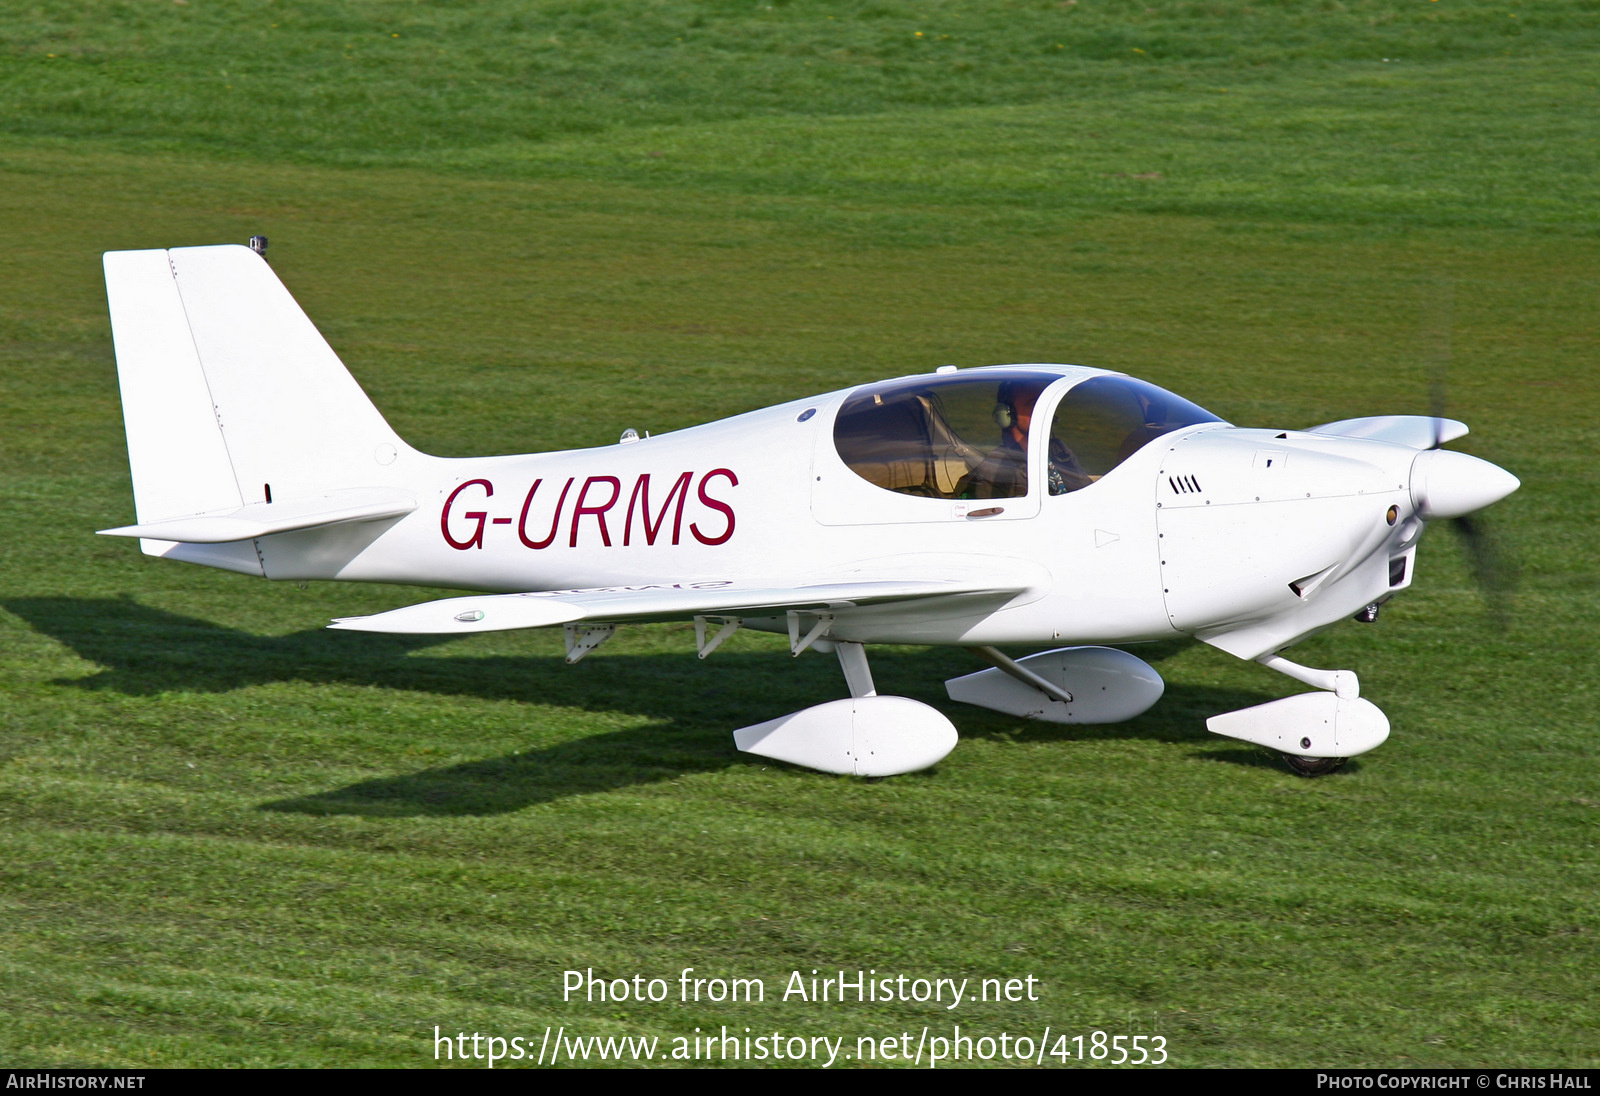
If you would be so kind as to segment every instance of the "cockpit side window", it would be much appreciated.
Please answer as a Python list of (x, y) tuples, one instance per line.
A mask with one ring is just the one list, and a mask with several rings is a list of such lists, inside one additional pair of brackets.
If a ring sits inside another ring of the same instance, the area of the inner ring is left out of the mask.
[(1184, 399), (1148, 383), (1123, 376), (1097, 376), (1076, 385), (1067, 392), (1058, 405), (1051, 426), (1049, 477), (1052, 496), (1078, 490), (1095, 482), (1155, 438), (1179, 428), (1200, 423), (1223, 420)]
[(979, 376), (924, 378), (861, 388), (845, 401), (834, 424), (834, 441), (840, 457), (857, 474), (877, 486), (902, 494), (941, 499), (1019, 498), (1028, 492), (1027, 441), (1033, 407), (1041, 392), (1056, 377), (1031, 373), (985, 373)]

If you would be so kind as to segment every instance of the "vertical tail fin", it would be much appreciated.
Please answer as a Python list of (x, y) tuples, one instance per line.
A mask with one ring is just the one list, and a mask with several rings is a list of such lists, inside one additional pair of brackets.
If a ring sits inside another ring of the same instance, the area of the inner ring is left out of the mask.
[[(140, 522), (265, 501), (267, 484), (276, 499), (294, 499), (345, 488), (393, 483), (385, 471), (405, 447), (260, 255), (241, 245), (106, 254), (105, 267)], [(230, 474), (216, 467), (224, 454)]]
[[(260, 524), (259, 506), (283, 516), (282, 503), (338, 521), (373, 509), (373, 500), (350, 495), (403, 487), (421, 456), (396, 435), (260, 255), (242, 245), (106, 253), (104, 263), (138, 523), (147, 526), (195, 516), (232, 514), (246, 508)], [(202, 550), (147, 538), (145, 551), (241, 570), (265, 569), (257, 548)], [(343, 519), (318, 502), (332, 492), (345, 496)], [(191, 538), (220, 542), (233, 539), (226, 531)], [(295, 524), (288, 515), (265, 524)]]

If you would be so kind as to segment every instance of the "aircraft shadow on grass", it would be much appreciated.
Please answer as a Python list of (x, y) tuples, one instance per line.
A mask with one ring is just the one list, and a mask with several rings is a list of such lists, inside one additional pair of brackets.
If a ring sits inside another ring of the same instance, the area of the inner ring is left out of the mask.
[[(144, 697), (173, 692), (225, 692), (279, 682), (351, 685), (647, 716), (652, 723), (493, 758), (363, 781), (321, 793), (262, 804), (262, 810), (385, 817), (499, 814), (574, 795), (646, 784), (740, 764), (772, 762), (735, 753), (731, 730), (844, 695), (841, 673), (831, 656), (789, 658), (784, 652), (719, 652), (705, 663), (685, 653), (593, 658), (569, 668), (559, 656), (429, 657), (422, 652), (453, 641), (453, 637), (336, 632), (319, 627), (281, 636), (262, 636), (124, 600), (54, 597), (7, 600), (6, 609), (104, 669), (86, 677), (60, 680), (56, 684)], [(1122, 738), (1201, 743), (1217, 741), (1204, 730), (1205, 715), (1262, 702), (1267, 696), (1214, 688), (1173, 685), (1153, 711), (1129, 723), (1092, 726), (1031, 722), (947, 701), (942, 680), (982, 667), (970, 655), (951, 649), (882, 648), (872, 651), (873, 673), (881, 691), (926, 701), (952, 713), (964, 737), (1038, 742)], [(1273, 764), (1262, 751), (1234, 749), (1202, 756), (1249, 766)], [(1158, 663), (1188, 645), (1180, 640), (1138, 647), (1139, 656)]]

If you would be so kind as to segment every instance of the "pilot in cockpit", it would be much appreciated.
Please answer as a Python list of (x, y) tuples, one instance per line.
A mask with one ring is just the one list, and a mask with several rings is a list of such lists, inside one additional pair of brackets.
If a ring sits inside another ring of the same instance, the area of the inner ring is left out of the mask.
[(1027, 491), (1027, 441), (1038, 390), (1006, 381), (999, 386), (993, 413), (994, 422), (1001, 430), (1000, 442), (967, 477), (965, 483), (959, 491), (959, 497), (977, 499), (1022, 497)]
[[(970, 473), (958, 492), (958, 498), (991, 499), (1021, 497), (1027, 494), (1027, 450), (1033, 412), (1042, 387), (1006, 381), (999, 386), (993, 416), (1001, 431), (1000, 441), (979, 466)], [(1061, 494), (1089, 481), (1073, 455), (1059, 439), (1052, 438), (1049, 450), (1049, 481), (1052, 494)]]

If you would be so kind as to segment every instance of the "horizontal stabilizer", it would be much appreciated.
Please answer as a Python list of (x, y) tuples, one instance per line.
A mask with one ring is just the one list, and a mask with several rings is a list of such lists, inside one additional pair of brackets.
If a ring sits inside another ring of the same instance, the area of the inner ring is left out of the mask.
[(776, 616), (790, 610), (832, 612), (868, 605), (960, 596), (1010, 596), (1024, 588), (993, 583), (919, 580), (894, 580), (818, 584), (779, 588), (742, 586), (722, 581), (462, 597), (422, 603), (371, 616), (336, 619), (330, 628), (402, 634), (458, 634), (541, 627), (586, 620), (616, 623), (679, 620), (699, 615), (742, 616)]
[(1419, 449), (1428, 449), (1464, 436), (1469, 432), (1467, 425), (1457, 420), (1424, 416), (1391, 415), (1365, 417), (1338, 421), (1309, 428), (1309, 433), (1366, 439), (1404, 445)]
[(374, 488), (338, 491), (311, 498), (253, 504), (230, 510), (98, 531), (103, 535), (143, 538), (184, 543), (208, 544), (236, 542), (280, 533), (348, 522), (377, 520), (404, 516), (418, 508), (415, 498), (398, 490)]

